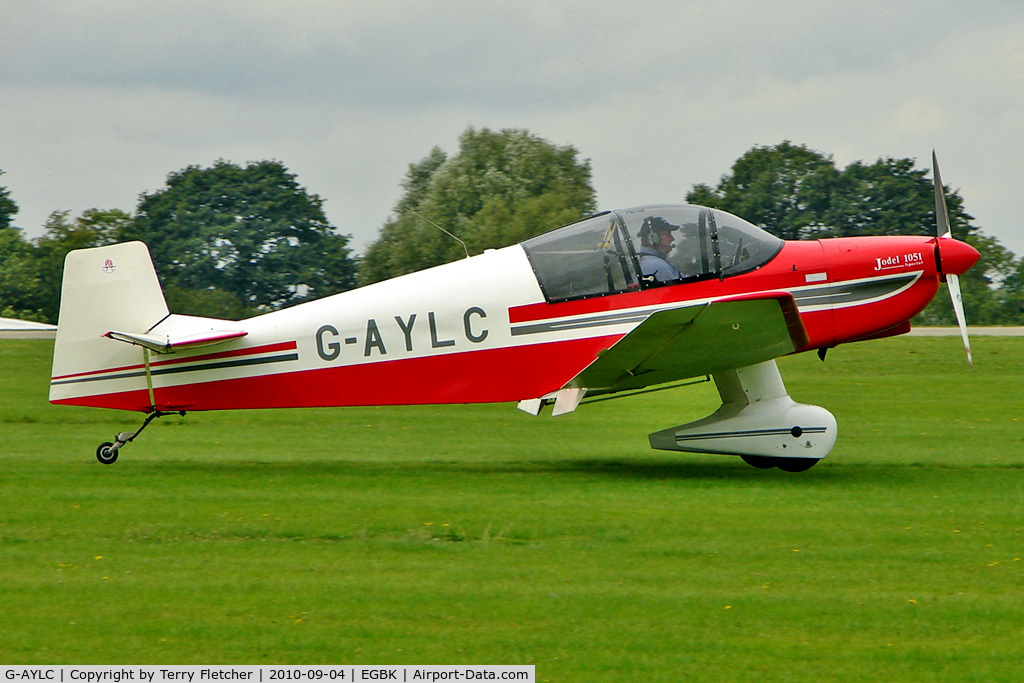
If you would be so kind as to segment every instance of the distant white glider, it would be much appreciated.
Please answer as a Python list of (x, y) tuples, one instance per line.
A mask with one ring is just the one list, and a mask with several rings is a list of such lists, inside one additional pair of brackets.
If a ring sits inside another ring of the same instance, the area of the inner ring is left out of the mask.
[(56, 332), (56, 325), (26, 321), (10, 318), (0, 318), (0, 332)]

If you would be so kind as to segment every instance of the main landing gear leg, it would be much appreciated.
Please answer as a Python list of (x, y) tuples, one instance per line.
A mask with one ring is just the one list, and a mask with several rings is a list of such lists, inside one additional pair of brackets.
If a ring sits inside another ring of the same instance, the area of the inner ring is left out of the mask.
[(147, 416), (147, 417), (140, 428), (134, 432), (123, 432), (116, 434), (114, 443), (108, 442), (101, 443), (97, 448), (96, 456), (99, 461), (104, 464), (112, 464), (117, 460), (119, 449), (125, 445), (135, 440), (142, 432), (154, 419), (169, 415), (178, 414), (182, 416), (186, 415), (185, 411), (172, 412), (154, 411)]

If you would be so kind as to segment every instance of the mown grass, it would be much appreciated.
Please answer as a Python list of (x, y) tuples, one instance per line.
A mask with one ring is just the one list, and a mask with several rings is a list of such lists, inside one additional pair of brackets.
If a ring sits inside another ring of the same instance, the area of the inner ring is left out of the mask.
[(584, 406), (570, 416), (533, 418), (507, 405), (198, 413), (157, 422), (110, 467), (95, 462), (95, 444), (139, 424), (138, 415), (51, 406), (45, 402), (50, 346), (46, 341), (4, 341), (0, 351), (0, 663), (479, 663), (536, 664), (539, 681), (774, 680), (1019, 680), (1024, 656), (1024, 339), (976, 338), (976, 371), (967, 368), (956, 338), (901, 338), (835, 349), (823, 365), (812, 355), (783, 359), (779, 364), (794, 399), (826, 405), (839, 419), (840, 439), (830, 458), (804, 474), (754, 470), (735, 458), (654, 452), (646, 444), (646, 433), (703, 416), (718, 405), (713, 385), (706, 384)]

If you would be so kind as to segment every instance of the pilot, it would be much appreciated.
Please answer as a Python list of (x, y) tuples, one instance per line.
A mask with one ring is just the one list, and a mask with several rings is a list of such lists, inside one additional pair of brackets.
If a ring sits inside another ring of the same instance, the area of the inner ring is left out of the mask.
[(639, 262), (642, 275), (645, 279), (660, 282), (674, 281), (680, 278), (679, 270), (666, 258), (675, 245), (672, 232), (680, 227), (671, 224), (661, 217), (650, 216), (645, 219), (637, 235), (640, 241)]

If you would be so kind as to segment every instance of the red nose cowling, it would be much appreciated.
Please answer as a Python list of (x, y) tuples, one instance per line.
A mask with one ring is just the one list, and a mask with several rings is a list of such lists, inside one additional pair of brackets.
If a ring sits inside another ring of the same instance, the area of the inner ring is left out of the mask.
[(944, 274), (960, 275), (964, 273), (978, 260), (980, 255), (978, 251), (967, 243), (951, 238), (939, 238), (938, 245), (941, 269)]

